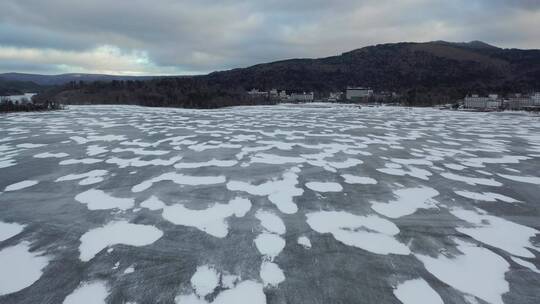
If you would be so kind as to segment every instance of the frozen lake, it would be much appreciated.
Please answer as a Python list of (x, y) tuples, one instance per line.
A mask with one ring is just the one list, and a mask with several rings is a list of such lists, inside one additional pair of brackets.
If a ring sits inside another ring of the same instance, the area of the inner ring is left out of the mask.
[(519, 113), (469, 113), (422, 109), (390, 108), (362, 108), (313, 104), (198, 110), (120, 106), (72, 106), (65, 111), (0, 115), (0, 303), (332, 303), (452, 303), (535, 304), (540, 303), (540, 118)]

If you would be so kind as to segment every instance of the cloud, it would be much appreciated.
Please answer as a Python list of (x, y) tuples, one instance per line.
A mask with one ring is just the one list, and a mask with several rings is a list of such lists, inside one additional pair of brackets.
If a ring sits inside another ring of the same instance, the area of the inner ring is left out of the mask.
[(534, 0), (511, 1), (499, 0), (457, 0), (453, 1), (431, 0), (336, 0), (300, 0), (296, 1), (274, 0), (259, 1), (251, 0), (163, 0), (153, 1), (137, 0), (125, 1), (95, 0), (91, 1), (59, 0), (3, 0), (0, 4), (0, 69), (6, 70), (9, 66), (35, 67), (35, 71), (104, 72), (119, 74), (178, 74), (201, 73), (296, 57), (316, 57), (329, 56), (368, 45), (386, 42), (444, 40), (461, 41), (480, 40), (506, 47), (540, 48), (540, 1)]

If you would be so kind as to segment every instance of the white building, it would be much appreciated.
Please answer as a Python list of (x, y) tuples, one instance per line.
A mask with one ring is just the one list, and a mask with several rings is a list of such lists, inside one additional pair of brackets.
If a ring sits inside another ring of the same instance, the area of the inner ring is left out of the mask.
[(268, 96), (268, 92), (264, 91), (259, 91), (259, 90), (255, 88), (248, 92), (248, 96), (249, 95), (253, 97), (264, 97)]
[(308, 93), (304, 92), (302, 93), (291, 93), (291, 95), (289, 97), (289, 101), (306, 102), (312, 102), (314, 99), (314, 92), (310, 92)]
[(502, 105), (502, 100), (498, 98), (498, 94), (490, 94), (488, 97), (476, 95), (478, 94), (473, 94), (473, 95), (465, 97), (464, 104), (465, 108), (476, 109), (499, 109)]
[(531, 98), (533, 102), (534, 106), (540, 106), (540, 92), (538, 92), (534, 94), (531, 97)]
[(536, 107), (540, 107), (540, 93), (536, 93), (530, 96), (522, 96), (521, 94), (517, 94), (515, 95), (517, 96), (508, 98), (508, 108), (512, 110), (520, 110), (528, 108)]
[(356, 100), (364, 98), (367, 98), (373, 95), (373, 90), (363, 87), (347, 87), (346, 92), (346, 99), (349, 100)]
[(341, 100), (342, 94), (344, 93), (340, 92), (332, 92), (329, 94), (328, 101), (331, 102), (335, 102)]
[(22, 104), (28, 104), (33, 103), (32, 98), (37, 93), (26, 93), (23, 95), (16, 95), (4, 96), (0, 96), (0, 103), (11, 101), (15, 103)]

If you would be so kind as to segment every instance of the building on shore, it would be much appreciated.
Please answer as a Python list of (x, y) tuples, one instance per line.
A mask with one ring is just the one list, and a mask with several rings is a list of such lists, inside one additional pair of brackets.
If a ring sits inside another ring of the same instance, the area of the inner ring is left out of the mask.
[(499, 98), (498, 94), (490, 94), (487, 96), (480, 96), (476, 94), (474, 94), (465, 97), (464, 102), (464, 107), (470, 109), (489, 110), (493, 110), (502, 108), (503, 100)]
[(289, 101), (296, 102), (313, 102), (314, 98), (314, 92), (310, 92), (308, 93), (305, 92), (301, 93), (291, 93), (288, 99)]
[(527, 110), (540, 109), (540, 93), (536, 93), (529, 95), (515, 94), (509, 97), (505, 102), (506, 108), (512, 110)]
[(269, 93), (265, 91), (259, 91), (259, 89), (257, 89), (253, 88), (253, 89), (247, 92), (248, 95), (252, 97), (268, 97)]
[(330, 92), (327, 100), (330, 102), (336, 102), (341, 100), (343, 95), (343, 93), (341, 92)]
[(363, 87), (347, 87), (346, 90), (346, 99), (350, 101), (360, 101), (365, 100), (372, 96), (373, 96), (373, 90), (369, 88)]

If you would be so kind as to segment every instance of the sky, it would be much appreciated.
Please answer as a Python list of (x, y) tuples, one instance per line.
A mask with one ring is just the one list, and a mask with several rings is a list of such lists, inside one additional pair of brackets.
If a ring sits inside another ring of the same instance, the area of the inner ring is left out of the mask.
[(0, 0), (0, 72), (18, 72), (48, 74), (73, 73), (99, 73), (121, 75), (181, 75), (200, 74), (291, 58), (316, 58), (336, 55), (369, 45), (406, 41), (421, 42), (437, 40), (456, 41), (480, 40), (500, 47), (511, 48), (540, 49), (540, 0), (280, 0), (30, 0)]

